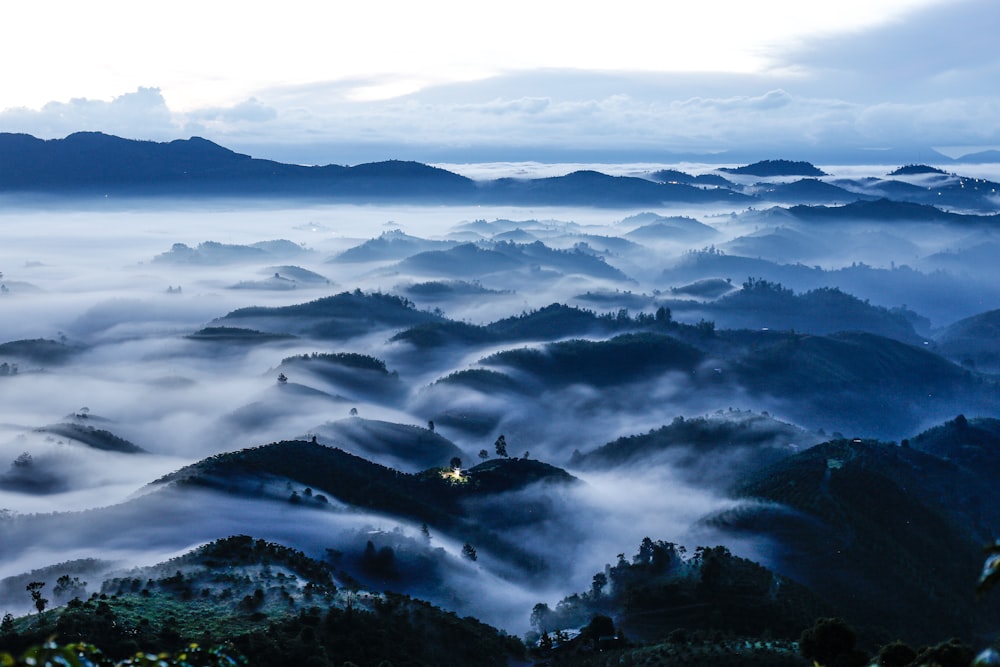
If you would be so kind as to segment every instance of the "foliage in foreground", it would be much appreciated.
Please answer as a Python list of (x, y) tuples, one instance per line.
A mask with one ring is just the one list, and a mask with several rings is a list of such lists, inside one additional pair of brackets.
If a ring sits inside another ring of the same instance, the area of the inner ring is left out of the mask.
[(144, 666), (155, 667), (229, 667), (246, 664), (246, 659), (226, 647), (217, 647), (205, 649), (195, 644), (173, 654), (164, 653), (154, 654), (141, 652), (125, 659), (116, 661), (106, 656), (96, 647), (90, 644), (80, 643), (60, 645), (50, 641), (41, 645), (32, 647), (16, 658), (5, 652), (0, 652), (0, 666), (5, 667), (20, 667), (24, 666), (41, 667), (57, 666), (62, 667), (136, 667)]

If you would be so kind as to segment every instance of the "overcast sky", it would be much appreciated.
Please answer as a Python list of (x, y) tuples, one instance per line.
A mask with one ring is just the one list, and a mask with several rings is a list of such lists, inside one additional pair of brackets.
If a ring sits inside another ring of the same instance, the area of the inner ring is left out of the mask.
[(576, 159), (637, 160), (689, 153), (741, 150), (778, 158), (780, 153), (861, 149), (909, 151), (917, 161), (932, 146), (953, 154), (1000, 145), (1000, 50), (994, 38), (1000, 28), (1000, 4), (994, 0), (757, 0), (703, 0), (697, 3), (622, 0), (614, 4), (515, 0), (491, 4), (438, 0), (353, 3), (227, 1), (14, 1), (0, 9), (6, 29), (0, 52), (5, 67), (0, 90), (0, 130), (52, 138), (87, 129), (134, 138), (164, 140), (198, 135), (252, 155), (304, 163), (350, 163), (391, 158), (459, 161)]

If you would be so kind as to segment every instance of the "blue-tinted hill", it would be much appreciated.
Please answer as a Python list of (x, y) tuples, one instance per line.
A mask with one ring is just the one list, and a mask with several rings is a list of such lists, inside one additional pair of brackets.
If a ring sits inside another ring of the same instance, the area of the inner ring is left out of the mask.
[(641, 203), (655, 206), (667, 202), (745, 202), (753, 199), (725, 188), (707, 190), (675, 183), (657, 183), (647, 180), (582, 171), (559, 177), (527, 180), (506, 179), (478, 182), (445, 170), (417, 162), (392, 160), (349, 166), (338, 165), (308, 166), (285, 164), (240, 154), (199, 137), (162, 143), (131, 140), (95, 132), (79, 132), (62, 139), (43, 140), (24, 134), (0, 133), (0, 192), (67, 195), (164, 196), (174, 195), (275, 197), (303, 196), (362, 202), (393, 200), (503, 204), (552, 204), (606, 206)]

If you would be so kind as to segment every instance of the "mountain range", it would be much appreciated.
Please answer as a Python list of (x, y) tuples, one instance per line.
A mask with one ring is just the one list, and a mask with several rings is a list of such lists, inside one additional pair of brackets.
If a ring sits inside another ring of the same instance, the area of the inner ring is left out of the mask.
[[(869, 204), (864, 210), (842, 212), (852, 217), (916, 216), (921, 219), (951, 215), (871, 201), (883, 198), (930, 206), (946, 206), (973, 213), (992, 212), (997, 183), (926, 171), (889, 173), (885, 178), (854, 179), (828, 178), (823, 171), (804, 161), (769, 160), (695, 176), (671, 169), (633, 176), (612, 176), (588, 169), (552, 177), (475, 180), (419, 162), (393, 160), (348, 166), (334, 164), (315, 166), (287, 164), (240, 154), (199, 137), (167, 142), (136, 141), (95, 132), (79, 132), (60, 139), (43, 140), (24, 134), (0, 133), (0, 192), (76, 196), (154, 196), (299, 197), (348, 202), (410, 201), (420, 203), (472, 203), (484, 205), (569, 205), (607, 207), (663, 205), (669, 203), (708, 204), (744, 207), (761, 202), (796, 204)], [(797, 211), (803, 219), (825, 220), (838, 213)], [(760, 179), (741, 186), (720, 174)]]

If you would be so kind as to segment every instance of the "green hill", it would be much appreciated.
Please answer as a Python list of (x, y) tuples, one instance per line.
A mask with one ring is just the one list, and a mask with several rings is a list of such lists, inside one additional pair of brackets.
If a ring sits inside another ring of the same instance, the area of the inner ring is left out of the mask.
[(749, 477), (739, 490), (741, 496), (766, 504), (749, 506), (714, 518), (715, 525), (759, 539), (769, 536), (778, 548), (772, 556), (778, 568), (825, 598), (842, 616), (874, 636), (926, 642), (952, 636), (971, 638), (1000, 624), (1000, 610), (976, 604), (972, 593), (981, 563), (983, 537), (969, 513), (971, 496), (983, 494), (981, 503), (997, 497), (992, 477), (959, 469), (953, 464), (915, 450), (871, 441), (839, 440), (816, 446)]
[(366, 333), (375, 325), (390, 327), (408, 327), (418, 323), (441, 320), (438, 316), (416, 309), (413, 303), (401, 297), (380, 293), (362, 293), (359, 289), (296, 305), (277, 307), (248, 307), (234, 310), (212, 324), (221, 326), (248, 325), (267, 332), (303, 334), (323, 338), (345, 338)]
[(284, 667), (288, 665), (401, 664), (500, 666), (524, 654), (522, 643), (472, 618), (461, 618), (422, 601), (390, 593), (376, 593), (338, 586), (332, 567), (287, 547), (242, 535), (215, 541), (185, 555), (157, 565), (125, 572), (102, 583), (100, 593), (39, 614), (14, 620), (10, 629), (0, 634), (0, 648), (15, 654), (56, 634), (62, 643), (81, 641), (98, 644), (107, 656), (118, 660), (142, 650), (151, 653), (179, 650), (194, 642), (207, 647), (227, 642), (254, 667)]
[(731, 412), (695, 418), (678, 417), (672, 423), (646, 433), (620, 438), (585, 453), (575, 452), (570, 464), (586, 469), (611, 469), (664, 463), (695, 481), (702, 483), (728, 484), (751, 472), (765, 467), (795, 453), (798, 448), (818, 443), (818, 436), (797, 427), (766, 416), (752, 413)]
[(588, 383), (597, 386), (607, 386), (637, 380), (670, 370), (690, 372), (703, 356), (699, 350), (675, 338), (655, 333), (622, 334), (604, 341), (572, 340), (548, 344), (541, 348), (525, 348), (502, 351), (485, 358), (480, 363), (490, 366), (505, 366), (532, 374), (543, 382), (555, 384)]

